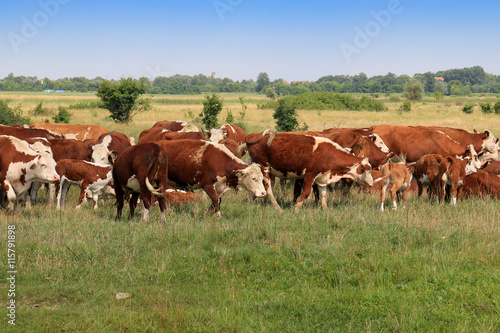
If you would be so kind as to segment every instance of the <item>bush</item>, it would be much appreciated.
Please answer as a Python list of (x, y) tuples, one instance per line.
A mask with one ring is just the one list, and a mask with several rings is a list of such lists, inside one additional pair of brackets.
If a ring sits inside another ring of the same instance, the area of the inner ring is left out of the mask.
[(32, 111), (31, 113), (35, 116), (47, 116), (49, 113), (48, 109), (43, 107), (43, 103), (41, 101)]
[(59, 111), (53, 118), (54, 122), (57, 123), (62, 123), (69, 124), (71, 116), (71, 115), (67, 109), (68, 108), (60, 107), (59, 106)]
[(488, 102), (480, 102), (479, 104), (481, 108), (483, 113), (493, 113), (493, 109), (491, 103), (487, 101)]
[(401, 100), (400, 96), (396, 94), (392, 94), (389, 99), (392, 102), (399, 102)]
[(462, 108), (462, 112), (469, 114), (473, 113), (473, 111), (475, 104), (473, 103), (466, 103)]
[(0, 100), (0, 124), (11, 126), (14, 125), (18, 125), (22, 126), (22, 125), (31, 123), (30, 119), (21, 115), (20, 106), (13, 109), (8, 106), (8, 101), (4, 100)]
[(230, 124), (234, 122), (234, 117), (231, 110), (229, 108), (227, 111), (226, 119), (225, 117), (225, 122)]
[(277, 120), (277, 124), (276, 129), (281, 132), (295, 131), (296, 130), (306, 131), (309, 128), (305, 122), (301, 128), (298, 123), (297, 119), (296, 107), (292, 104), (286, 101), (284, 97), (278, 100), (278, 106), (275, 110), (274, 115), (273, 113), (273, 118)]
[(498, 103), (497, 101), (494, 105), (494, 110), (495, 114), (500, 114), (500, 100)]
[(202, 122), (206, 129), (219, 128), (217, 117), (222, 110), (223, 106), (222, 99), (218, 95), (214, 93), (214, 94), (206, 96), (203, 102), (203, 109), (200, 115), (201, 119), (202, 117)]
[(412, 107), (412, 104), (410, 100), (405, 100), (401, 105), (399, 109), (397, 110), (404, 112), (410, 112)]

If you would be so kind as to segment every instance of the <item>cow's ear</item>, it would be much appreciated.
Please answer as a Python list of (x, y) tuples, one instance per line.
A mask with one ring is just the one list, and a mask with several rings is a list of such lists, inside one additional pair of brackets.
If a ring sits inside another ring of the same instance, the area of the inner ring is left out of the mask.
[(112, 151), (108, 153), (108, 161), (112, 164), (110, 165), (114, 165), (115, 159), (116, 161), (117, 153), (114, 151)]

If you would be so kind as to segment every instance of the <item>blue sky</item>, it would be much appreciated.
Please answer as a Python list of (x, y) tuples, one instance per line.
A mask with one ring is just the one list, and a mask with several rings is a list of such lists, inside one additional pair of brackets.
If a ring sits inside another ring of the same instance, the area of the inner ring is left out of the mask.
[(480, 65), (489, 73), (500, 75), (500, 44), (498, 40), (500, 3), (493, 1), (403, 0), (289, 1), (235, 0), (142, 0), (98, 1), (69, 0), (3, 1), (0, 16), (0, 79), (10, 74), (54, 78), (82, 76), (89, 78), (100, 76), (106, 78), (171, 76), (177, 74), (191, 75), (217, 73), (217, 77), (228, 77), (234, 80), (255, 79), (260, 72), (267, 72), (272, 80), (280, 78), (287, 80), (315, 80), (324, 75), (349, 74), (385, 75), (389, 72), (401, 75)]

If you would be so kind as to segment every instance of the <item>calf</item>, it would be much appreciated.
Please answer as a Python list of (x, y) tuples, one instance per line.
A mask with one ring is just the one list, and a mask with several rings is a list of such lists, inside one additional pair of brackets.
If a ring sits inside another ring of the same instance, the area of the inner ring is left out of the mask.
[(81, 160), (67, 159), (63, 159), (57, 162), (56, 170), (60, 177), (59, 191), (57, 197), (57, 205), (56, 209), (60, 209), (64, 208), (66, 197), (71, 184), (78, 185), (81, 189), (78, 202), (76, 208), (79, 209), (85, 197), (85, 193), (89, 190), (92, 194), (92, 198), (94, 202), (94, 209), (98, 209), (98, 195), (99, 191), (105, 188), (112, 179), (112, 166), (108, 165), (101, 165)]
[(127, 148), (131, 146), (130, 140), (128, 138), (125, 134), (118, 132), (113, 131), (108, 133), (102, 134), (98, 139), (96, 144), (92, 147), (92, 153), (91, 158), (92, 162), (100, 164), (108, 165), (111, 163), (109, 157), (110, 156), (114, 159), (120, 152)]
[(411, 183), (412, 179), (412, 173), (408, 167), (405, 163), (399, 162), (401, 163), (391, 163), (385, 166), (382, 170), (381, 181), (382, 181), (381, 196), (380, 198), (381, 202), (381, 207), (380, 209), (383, 213), (384, 209), (384, 204), (386, 193), (387, 187), (391, 184), (390, 192), (393, 205), (392, 210), (397, 210), (397, 199), (401, 200), (402, 197), (403, 207), (407, 206), (406, 205), (407, 193)]
[(244, 143), (247, 135), (244, 130), (240, 127), (235, 125), (228, 124), (224, 124), (218, 129), (204, 130), (205, 133), (209, 135), (209, 141), (216, 143), (221, 143), (222, 140), (226, 139), (230, 139), (236, 141), (240, 145)]
[(153, 127), (158, 127), (174, 132), (199, 132), (199, 130), (195, 125), (188, 123), (185, 121), (176, 120), (178, 121), (159, 121), (154, 124)]
[(465, 181), (463, 187), (463, 193), (465, 197), (473, 196), (478, 197), (485, 197), (489, 196), (493, 198), (499, 198), (500, 194), (500, 176), (496, 174), (484, 171), (485, 170), (479, 170), (475, 173), (465, 177)]
[(451, 204), (456, 205), (457, 199), (461, 201), (461, 195), (463, 190), (463, 186), (466, 176), (476, 172), (477, 170), (475, 166), (470, 158), (460, 159), (455, 157), (447, 156), (441, 162), (439, 168), (438, 180), (439, 182), (439, 198), (441, 203), (443, 203), (446, 195), (446, 190), (447, 186), (451, 187), (450, 191), (451, 199)]
[(492, 173), (498, 175), (500, 175), (500, 161), (495, 161), (480, 169), (486, 172)]
[(153, 128), (145, 130), (141, 133), (137, 144), (149, 142), (153, 142), (159, 140), (171, 140), (188, 139), (192, 139), (205, 140), (206, 138), (202, 132), (175, 132), (164, 129), (160, 127), (153, 127)]
[(301, 197), (295, 205), (295, 212), (299, 212), (304, 200), (310, 195), (314, 182), (319, 186), (319, 194), (323, 208), (327, 208), (326, 199), (326, 186), (343, 178), (352, 179), (362, 185), (370, 186), (374, 184), (371, 174), (371, 167), (367, 160), (359, 158), (351, 154), (329, 139), (305, 135), (285, 133), (278, 133), (273, 129), (268, 129), (262, 133), (247, 135), (246, 142), (250, 158), (261, 166), (264, 176), (265, 184), (268, 196), (276, 209), (281, 210), (272, 193), (271, 176), (290, 179), (304, 179), (303, 192)]
[(258, 165), (254, 164), (248, 165), (234, 155), (224, 146), (206, 141), (185, 139), (187, 140), (176, 140), (168, 141), (162, 140), (156, 142), (169, 157), (168, 170), (168, 180), (170, 185), (180, 189), (203, 189), (208, 195), (213, 202), (208, 210), (214, 211), (217, 216), (221, 216), (220, 208), (220, 204), (223, 194), (239, 185), (240, 185), (257, 197), (264, 197), (266, 194), (263, 184), (263, 175)]
[(417, 183), (418, 187), (418, 195), (421, 196), (423, 192), (424, 187), (427, 188), (427, 193), (429, 200), (433, 196), (439, 199), (439, 182), (438, 178), (439, 170), (439, 166), (443, 158), (440, 154), (429, 154), (424, 156), (417, 161), (415, 165), (414, 177)]
[[(159, 146), (154, 143), (145, 143), (132, 146), (122, 151), (116, 158), (112, 172), (117, 204), (117, 209), (116, 220), (121, 220), (123, 206), (124, 204), (124, 196), (131, 192), (132, 194), (129, 204), (130, 209), (129, 220), (133, 217), (138, 198), (142, 200), (144, 206), (143, 215), (143, 219), (147, 221), (149, 219), (150, 199), (153, 194), (158, 198), (161, 213), (160, 222), (166, 222), (165, 211), (166, 206), (165, 193), (167, 188), (168, 166), (168, 157), (166, 153), (162, 152)], [(155, 183), (158, 188), (157, 190), (151, 185)]]
[(56, 164), (53, 158), (48, 154), (42, 153), (38, 153), (32, 149), (26, 141), (10, 136), (0, 136), (0, 183), (1, 189), (5, 192), (7, 197), (9, 210), (13, 210), (16, 199), (19, 201), (24, 199), (33, 181), (49, 182), (53, 183), (59, 181), (59, 176), (55, 169)]

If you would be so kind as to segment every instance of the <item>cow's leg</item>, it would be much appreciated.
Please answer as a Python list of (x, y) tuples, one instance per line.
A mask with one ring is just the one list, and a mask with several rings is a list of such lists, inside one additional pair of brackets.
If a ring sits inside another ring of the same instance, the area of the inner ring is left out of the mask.
[(7, 207), (9, 211), (14, 211), (16, 198), (16, 194), (12, 186), (9, 181), (5, 180), (1, 183), (3, 184), (3, 188), (6, 194), (8, 205)]
[(31, 184), (29, 196), (32, 203), (37, 203), (38, 199), (37, 194), (41, 184), (39, 181), (35, 181)]
[(159, 206), (160, 210), (160, 223), (166, 223), (166, 217), (165, 213), (166, 205), (166, 199), (165, 197), (161, 197), (157, 199), (158, 201)]
[(401, 188), (403, 184), (402, 185), (402, 180), (396, 180), (394, 184), (392, 186), (391, 191), (390, 189), (391, 198), (393, 205), (392, 210), (397, 210), (397, 200), (398, 192)]
[(56, 184), (57, 183), (50, 183), (49, 186), (49, 204), (53, 204), (54, 200), (56, 197), (56, 189), (61, 187), (57, 187)]
[[(81, 185), (81, 192), (80, 192), (78, 204), (77, 203), (76, 209), (80, 209), (83, 202), (86, 198), (86, 194), (88, 191), (89, 184), (88, 183), (84, 181)], [(86, 200), (85, 201), (86, 203)]]
[(381, 194), (380, 199), (381, 204), (380, 208), (381, 212), (384, 212), (384, 203), (385, 199), (386, 191), (388, 184), (383, 183), (381, 190)]
[(320, 202), (321, 200), (321, 205), (323, 209), (327, 209), (327, 203), (326, 199), (327, 195), (327, 186), (318, 186), (317, 184), (317, 189)]
[(304, 177), (303, 192), (301, 197), (295, 206), (294, 211), (296, 213), (300, 210), (303, 204), (304, 200), (308, 198), (312, 191), (312, 187), (314, 182), (315, 176), (306, 173)]
[(121, 185), (115, 182), (115, 196), (116, 200), (117, 212), (115, 219), (116, 221), (120, 221), (121, 219), (122, 211), (124, 204), (124, 193)]
[(135, 211), (135, 210), (140, 193), (136, 192), (133, 192), (129, 201), (129, 207), (130, 211), (129, 215), (128, 220), (130, 220), (133, 218)]
[(149, 191), (143, 195), (142, 196), (142, 192), (140, 197), (141, 199), (141, 204), (143, 207), (143, 220), (145, 221), (149, 221), (149, 214), (151, 203), (151, 194)]
[(210, 184), (208, 185), (203, 186), (203, 190), (205, 191), (212, 201), (212, 203), (210, 207), (209, 206), (209, 211), (213, 210), (216, 216), (221, 217), (222, 217), (222, 215), (220, 211), (220, 205), (221, 199), (218, 195), (214, 185)]
[(92, 197), (94, 204), (94, 209), (95, 211), (98, 207), (98, 200), (99, 190), (95, 190), (93, 191), (92, 192)]
[(286, 184), (286, 179), (284, 178), (280, 178), (280, 186), (281, 194), (284, 198), (285, 194)]
[(462, 195), (463, 189), (463, 185), (461, 186), (459, 186), (457, 190), (457, 199), (460, 203), (462, 200)]
[(264, 185), (267, 192), (267, 196), (273, 205), (276, 210), (280, 211), (282, 210), (278, 203), (277, 202), (274, 196), (272, 188), (271, 180), (272, 179), (268, 178), (272, 176), (268, 174), (268, 176), (264, 175)]
[(295, 205), (296, 202), (300, 195), (301, 195), (303, 187), (303, 179), (296, 179), (294, 183), (293, 198), (293, 204)]
[(450, 195), (451, 195), (450, 202), (452, 205), (456, 205), (457, 201), (457, 183), (455, 182), (453, 182), (451, 186), (451, 190)]
[(58, 192), (56, 204), (56, 209), (59, 210), (63, 207), (64, 207), (65, 197), (65, 195), (63, 195), (63, 188), (65, 184), (65, 176), (61, 176), (60, 180), (58, 184), (59, 189)]

